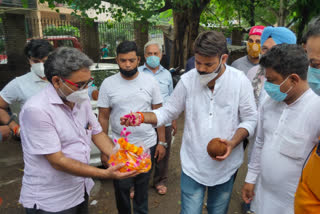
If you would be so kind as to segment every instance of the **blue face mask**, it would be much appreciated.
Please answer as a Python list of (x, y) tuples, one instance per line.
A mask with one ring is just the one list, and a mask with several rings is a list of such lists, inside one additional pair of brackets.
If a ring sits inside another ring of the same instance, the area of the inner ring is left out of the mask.
[(308, 83), (310, 87), (316, 94), (320, 96), (320, 69), (314, 68), (310, 66), (309, 66), (308, 70), (308, 74), (307, 77)]
[(292, 87), (286, 92), (284, 93), (280, 91), (280, 89), (281, 85), (290, 77), (288, 77), (279, 85), (274, 84), (267, 81), (264, 84), (264, 88), (270, 97), (276, 101), (281, 102), (287, 97), (287, 93), (292, 89)]
[(149, 56), (148, 58), (147, 56), (146, 62), (151, 68), (155, 68), (159, 66), (160, 64), (160, 58), (157, 56)]

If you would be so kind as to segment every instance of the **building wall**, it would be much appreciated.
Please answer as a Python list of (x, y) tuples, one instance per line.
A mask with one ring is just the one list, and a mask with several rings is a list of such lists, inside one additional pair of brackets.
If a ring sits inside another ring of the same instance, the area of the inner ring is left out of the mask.
[(6, 13), (2, 15), (4, 31), (5, 31), (5, 37), (6, 51), (8, 59), (8, 64), (0, 64), (0, 89), (12, 79), (17, 76), (23, 75), (25, 73), (29, 70), (29, 66), (27, 62), (27, 58), (25, 57), (23, 52), (25, 44), (26, 38), (25, 28), (24, 24), (25, 16), (22, 14), (8, 14)]

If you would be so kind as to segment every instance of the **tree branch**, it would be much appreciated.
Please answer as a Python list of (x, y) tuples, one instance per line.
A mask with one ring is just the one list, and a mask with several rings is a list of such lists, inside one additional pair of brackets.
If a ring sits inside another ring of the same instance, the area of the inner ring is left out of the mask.
[(288, 28), (297, 20), (293, 19), (285, 26)]
[(171, 0), (165, 0), (165, 4), (164, 7), (163, 7), (159, 9), (154, 11), (154, 13), (160, 13), (170, 9), (172, 9), (172, 4)]
[(260, 20), (258, 21), (261, 21), (264, 25), (268, 26), (272, 26), (274, 25), (270, 23), (262, 18), (263, 17), (257, 16), (256, 18)]
[(268, 7), (268, 8), (272, 13), (273, 14), (278, 18), (279, 16), (278, 11), (277, 11), (273, 8), (272, 7)]

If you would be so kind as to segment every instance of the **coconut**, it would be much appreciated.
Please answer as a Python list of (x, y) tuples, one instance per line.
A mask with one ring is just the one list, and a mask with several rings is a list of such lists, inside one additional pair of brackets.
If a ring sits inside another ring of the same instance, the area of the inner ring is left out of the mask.
[(208, 143), (207, 147), (207, 151), (209, 155), (213, 158), (216, 158), (218, 156), (223, 156), (227, 152), (227, 148), (226, 144), (222, 143), (220, 138), (214, 138)]

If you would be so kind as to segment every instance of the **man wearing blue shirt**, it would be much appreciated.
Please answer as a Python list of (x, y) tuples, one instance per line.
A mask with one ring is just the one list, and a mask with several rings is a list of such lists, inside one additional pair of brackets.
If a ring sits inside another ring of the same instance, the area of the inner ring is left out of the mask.
[[(164, 68), (160, 63), (162, 56), (162, 47), (158, 42), (154, 41), (150, 41), (144, 45), (144, 55), (146, 63), (138, 68), (139, 72), (149, 73), (156, 79), (159, 84), (160, 90), (163, 98), (164, 104), (171, 94), (173, 90), (173, 86), (172, 77), (169, 71)], [(158, 193), (162, 195), (166, 194), (167, 190), (166, 183), (167, 185), (168, 169), (168, 165), (171, 145), (172, 131), (174, 136), (176, 132), (176, 122), (172, 120), (172, 123), (166, 124), (165, 132), (166, 142), (158, 141), (158, 144), (166, 146), (166, 154), (164, 158), (155, 164), (154, 185)]]

